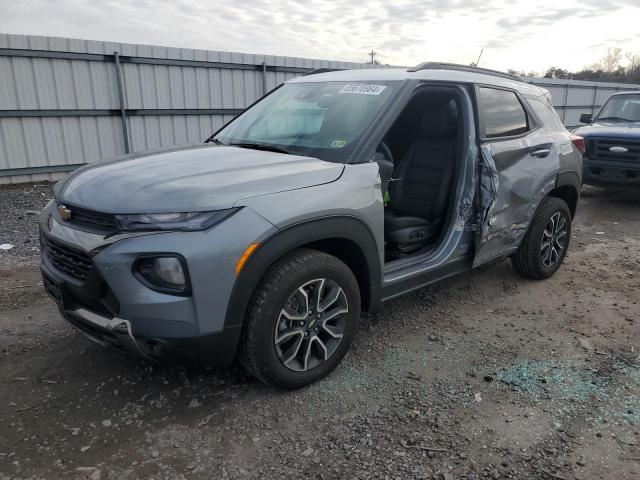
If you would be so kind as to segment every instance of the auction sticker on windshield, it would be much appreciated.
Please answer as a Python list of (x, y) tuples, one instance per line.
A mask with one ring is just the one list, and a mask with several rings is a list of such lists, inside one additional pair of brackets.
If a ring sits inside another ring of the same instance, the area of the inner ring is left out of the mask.
[(347, 84), (337, 93), (346, 94), (351, 94), (374, 95), (379, 95), (386, 89), (386, 85), (362, 84)]

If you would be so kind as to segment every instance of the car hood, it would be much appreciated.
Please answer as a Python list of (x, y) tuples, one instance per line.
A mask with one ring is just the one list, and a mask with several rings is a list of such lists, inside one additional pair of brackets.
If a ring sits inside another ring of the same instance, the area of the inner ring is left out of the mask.
[(90, 164), (77, 170), (56, 186), (56, 197), (62, 202), (106, 213), (150, 213), (215, 210), (231, 207), (240, 199), (319, 185), (337, 180), (344, 170), (344, 165), (307, 157), (235, 147), (208, 145), (198, 145), (178, 149), (149, 152), (124, 156), (109, 161)]
[(629, 123), (613, 122), (597, 122), (590, 125), (581, 127), (575, 130), (574, 133), (585, 138), (592, 136), (603, 137), (640, 139), (640, 122)]

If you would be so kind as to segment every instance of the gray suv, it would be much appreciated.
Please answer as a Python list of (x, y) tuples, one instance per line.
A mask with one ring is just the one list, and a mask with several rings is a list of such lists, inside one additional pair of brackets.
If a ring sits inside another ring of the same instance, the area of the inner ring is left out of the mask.
[(547, 92), (508, 74), (454, 65), (426, 63), (411, 69), (378, 69), (313, 73), (290, 81), (265, 96), (200, 145), (126, 156), (81, 167), (56, 185), (55, 198), (40, 216), (43, 283), (67, 321), (94, 340), (152, 358), (169, 358), (224, 367), (237, 358), (254, 377), (280, 388), (297, 388), (320, 379), (335, 368), (349, 348), (362, 310), (372, 310), (381, 302), (501, 257), (510, 256), (516, 270), (526, 277), (540, 280), (553, 275), (565, 259), (582, 181), (582, 138), (570, 135), (556, 115)]

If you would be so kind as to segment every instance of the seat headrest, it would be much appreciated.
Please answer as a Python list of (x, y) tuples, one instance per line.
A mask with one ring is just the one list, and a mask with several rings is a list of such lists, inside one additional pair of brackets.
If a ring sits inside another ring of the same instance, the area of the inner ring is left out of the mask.
[(421, 120), (420, 129), (423, 136), (430, 139), (442, 138), (446, 138), (457, 135), (457, 122), (453, 117), (446, 103), (443, 104), (434, 104), (428, 105), (423, 114)]
[(627, 115), (629, 119), (635, 119), (640, 118), (640, 104), (638, 103), (634, 103), (632, 104), (627, 104), (627, 106), (624, 110), (624, 114)]

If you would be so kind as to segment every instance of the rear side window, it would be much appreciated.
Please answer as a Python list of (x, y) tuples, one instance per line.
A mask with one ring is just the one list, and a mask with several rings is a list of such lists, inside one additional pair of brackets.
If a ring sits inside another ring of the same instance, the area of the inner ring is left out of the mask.
[(481, 134), (482, 138), (492, 138), (513, 136), (522, 134), (529, 131), (527, 115), (520, 101), (515, 93), (511, 91), (484, 87), (478, 87), (477, 92), (478, 107), (480, 116)]
[(528, 98), (528, 103), (539, 118), (547, 128), (554, 130), (566, 130), (563, 124), (555, 110), (548, 101), (545, 102)]

